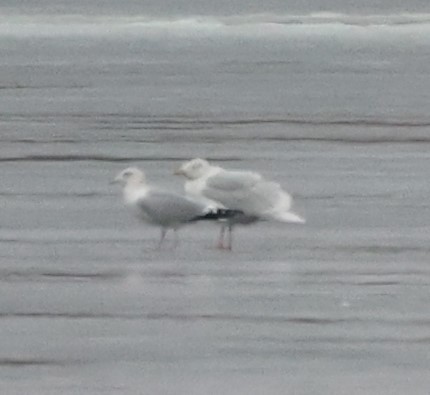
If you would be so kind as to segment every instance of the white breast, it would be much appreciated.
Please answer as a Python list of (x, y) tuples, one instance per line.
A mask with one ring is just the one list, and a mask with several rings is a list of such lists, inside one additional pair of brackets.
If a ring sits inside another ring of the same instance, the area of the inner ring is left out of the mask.
[(147, 194), (149, 190), (146, 186), (127, 185), (124, 189), (124, 193), (123, 194), (125, 203), (129, 205), (133, 205), (138, 200), (144, 198)]

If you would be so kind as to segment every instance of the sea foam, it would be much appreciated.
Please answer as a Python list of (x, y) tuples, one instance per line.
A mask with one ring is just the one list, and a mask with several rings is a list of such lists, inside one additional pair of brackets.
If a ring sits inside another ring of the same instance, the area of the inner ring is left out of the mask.
[(422, 13), (418, 14), (358, 15), (331, 13), (313, 13), (305, 15), (277, 14), (265, 13), (261, 14), (239, 15), (221, 17), (199, 16), (168, 18), (158, 18), (142, 15), (133, 16), (81, 15), (6, 15), (0, 16), (0, 36), (20, 38), (33, 37), (43, 37), (92, 36), (96, 37), (137, 35), (145, 37), (158, 36), (199, 37), (224, 36), (263, 37), (277, 36), (286, 37), (293, 35), (326, 35), (350, 33), (359, 34), (373, 32), (409, 34), (421, 34), (428, 37), (430, 26), (430, 14)]

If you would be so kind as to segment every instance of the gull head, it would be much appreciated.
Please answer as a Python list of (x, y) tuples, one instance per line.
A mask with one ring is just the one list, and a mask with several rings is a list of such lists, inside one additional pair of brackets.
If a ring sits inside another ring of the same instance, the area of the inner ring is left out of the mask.
[(174, 175), (182, 175), (191, 180), (197, 179), (205, 175), (210, 170), (211, 166), (207, 160), (196, 158), (182, 164), (175, 172)]
[(134, 167), (130, 167), (125, 169), (118, 174), (113, 181), (113, 183), (118, 183), (124, 186), (129, 185), (137, 185), (144, 184), (145, 182), (145, 177), (144, 172), (139, 169)]

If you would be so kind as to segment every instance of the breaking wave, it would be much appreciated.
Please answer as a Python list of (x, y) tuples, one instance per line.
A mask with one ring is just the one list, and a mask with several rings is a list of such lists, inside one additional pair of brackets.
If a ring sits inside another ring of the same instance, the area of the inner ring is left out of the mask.
[(335, 13), (313, 13), (305, 15), (299, 15), (262, 13), (258, 14), (228, 16), (220, 17), (202, 16), (167, 18), (156, 18), (143, 15), (131, 16), (82, 15), (0, 15), (0, 36), (5, 36), (21, 38), (30, 37), (96, 36), (135, 35), (148, 37), (161, 35), (193, 37), (225, 35), (252, 36), (262, 37), (271, 36), (284, 36), (288, 34), (326, 35), (337, 34), (344, 32), (360, 33), (377, 32), (396, 32), (409, 34), (414, 33), (428, 37), (430, 26), (430, 13), (419, 13), (376, 15), (355, 15)]

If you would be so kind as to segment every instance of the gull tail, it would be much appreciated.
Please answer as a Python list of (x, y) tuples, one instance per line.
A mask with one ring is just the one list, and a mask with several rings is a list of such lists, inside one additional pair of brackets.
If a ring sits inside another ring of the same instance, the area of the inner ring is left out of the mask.
[(306, 222), (305, 219), (298, 215), (292, 212), (286, 211), (287, 212), (275, 213), (277, 214), (272, 217), (276, 220), (281, 221), (279, 222), (296, 223), (300, 223), (302, 224)]
[(234, 218), (235, 216), (243, 214), (243, 212), (239, 210), (225, 209), (219, 208), (215, 210), (214, 210), (202, 215), (193, 218), (191, 221), (212, 220), (226, 220)]

